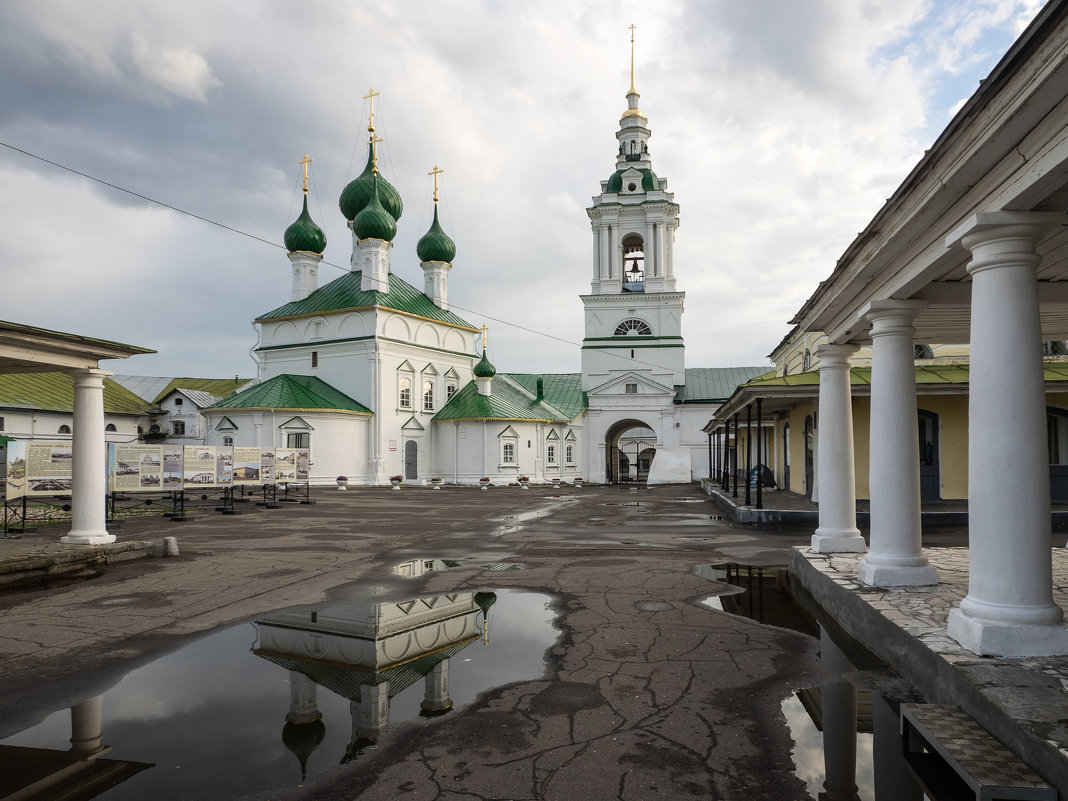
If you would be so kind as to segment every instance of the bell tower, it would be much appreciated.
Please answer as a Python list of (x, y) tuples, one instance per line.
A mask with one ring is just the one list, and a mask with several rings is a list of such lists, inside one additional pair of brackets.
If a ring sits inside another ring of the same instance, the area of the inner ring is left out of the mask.
[(588, 391), (623, 373), (640, 373), (668, 389), (684, 383), (684, 346), (681, 329), (684, 293), (676, 291), (674, 264), (674, 239), (679, 209), (667, 187), (667, 181), (653, 171), (648, 142), (651, 136), (647, 118), (637, 105), (640, 97), (634, 85), (634, 29), (631, 25), (631, 86), (626, 95), (627, 107), (620, 118), (615, 172), (601, 183), (601, 193), (592, 199), (593, 205), (587, 209), (594, 237), (591, 294), (580, 296), (585, 309), (585, 334), (582, 351), (582, 387)]

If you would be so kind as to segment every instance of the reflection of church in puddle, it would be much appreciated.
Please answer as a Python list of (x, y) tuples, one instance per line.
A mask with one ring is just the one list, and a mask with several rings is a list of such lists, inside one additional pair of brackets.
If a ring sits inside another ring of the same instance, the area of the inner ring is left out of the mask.
[(350, 701), (352, 732), (349, 748), (342, 762), (356, 755), (364, 744), (377, 739), (389, 726), (391, 699), (421, 679), (425, 682), (421, 715), (434, 716), (450, 711), (449, 674), (450, 659), (479, 638), (488, 644), (488, 614), (497, 597), (492, 592), (460, 592), (406, 601), (363, 606), (341, 605), (310, 611), (278, 611), (255, 620), (258, 636), (253, 653), (290, 671), (291, 701), (282, 735), (285, 745), (298, 756), (304, 774), (311, 754), (324, 739), (325, 731), (315, 694), (321, 686)]

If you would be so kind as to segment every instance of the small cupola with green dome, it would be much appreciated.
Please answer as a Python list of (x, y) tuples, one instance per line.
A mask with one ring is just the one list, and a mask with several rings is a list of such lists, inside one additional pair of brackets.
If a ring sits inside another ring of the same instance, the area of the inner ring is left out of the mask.
[(487, 336), (488, 328), (484, 325), (482, 326), (483, 340), (483, 347), (482, 356), (479, 362), (474, 366), (473, 372), (479, 395), (488, 396), (492, 395), (492, 383), (493, 379), (496, 374), (496, 369), (488, 359), (487, 354)]
[(424, 274), (424, 293), (440, 308), (448, 310), (447, 278), (456, 252), (454, 241), (443, 231), (440, 225), (438, 211), (438, 176), (445, 172), (436, 165), (430, 173), (434, 180), (434, 212), (433, 221), (430, 228), (419, 241), (416, 249)]
[(373, 185), (371, 200), (356, 216), (352, 221), (353, 231), (358, 240), (375, 239), (391, 242), (396, 235), (397, 229), (396, 220), (386, 208), (382, 205), (378, 188), (378, 177), (375, 173), (375, 181)]
[(308, 166), (313, 160), (306, 154), (300, 163), (303, 167), (303, 208), (301, 214), (286, 230), (283, 238), (293, 269), (291, 296), (292, 301), (302, 300), (317, 289), (317, 269), (327, 243), (325, 233), (312, 219), (308, 210)]

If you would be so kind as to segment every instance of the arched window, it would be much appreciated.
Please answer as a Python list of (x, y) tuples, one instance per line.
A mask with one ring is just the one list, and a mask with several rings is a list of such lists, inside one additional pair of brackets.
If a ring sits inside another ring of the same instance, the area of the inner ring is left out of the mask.
[(644, 242), (641, 236), (632, 233), (625, 236), (622, 241), (623, 259), (623, 290), (630, 292), (644, 292)]
[(453, 383), (449, 383), (446, 388), (446, 401), (451, 400), (457, 391), (457, 386)]
[(399, 395), (398, 404), (400, 408), (406, 409), (410, 409), (412, 404), (411, 391), (411, 379), (407, 377), (403, 377), (399, 379)]
[(505, 442), (502, 447), (502, 463), (507, 464), (511, 464), (515, 463), (515, 444), (511, 442)]
[(565, 449), (565, 455), (566, 463), (571, 464), (574, 462), (573, 455), (573, 445), (567, 445)]
[(61, 425), (58, 429), (58, 434), (71, 434), (71, 427), (67, 425)]
[(223, 447), (232, 447), (234, 444), (234, 438), (231, 436), (227, 436), (223, 437)]
[(923, 344), (914, 345), (914, 359), (930, 359), (934, 358), (933, 350), (929, 345)]
[(116, 432), (117, 430), (116, 426), (113, 424), (107, 424), (105, 427), (105, 432)]
[(432, 411), (434, 408), (434, 389), (432, 381), (425, 381), (423, 385), (423, 409), (426, 411)]
[(811, 352), (806, 348), (803, 355), (802, 371), (807, 371), (812, 369), (812, 359)]
[(635, 319), (627, 319), (620, 323), (616, 328), (613, 335), (616, 336), (651, 336), (652, 332), (651, 328), (641, 320)]
[(547, 464), (556, 464), (556, 445), (547, 445)]

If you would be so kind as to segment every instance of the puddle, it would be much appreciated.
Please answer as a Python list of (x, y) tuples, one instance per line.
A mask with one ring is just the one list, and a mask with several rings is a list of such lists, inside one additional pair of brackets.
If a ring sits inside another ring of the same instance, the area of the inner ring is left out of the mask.
[(131, 672), (102, 695), (90, 697), (70, 709), (55, 710), (37, 725), (0, 742), (0, 785), (39, 780), (85, 789), (92, 782), (93, 793), (76, 797), (137, 801), (149, 798), (224, 799), (301, 784), (303, 775), (314, 777), (358, 756), (393, 724), (445, 714), (445, 720), (430, 725), (449, 725), (447, 712), (470, 702), (480, 693), (499, 685), (542, 676), (544, 652), (557, 640), (548, 595), (501, 590), (494, 593), (457, 593), (361, 606), (338, 603), (314, 609), (282, 610), (258, 616), (253, 623), (226, 628)]
[[(720, 593), (701, 601), (708, 607), (770, 625), (791, 629), (818, 638), (821, 662), (843, 680), (798, 690), (783, 700), (781, 708), (794, 745), (791, 752), (796, 774), (806, 785), (811, 799), (847, 799), (851, 801), (919, 801), (926, 798), (913, 778), (905, 759), (899, 728), (899, 704), (903, 701), (922, 701), (914, 689), (905, 687), (892, 697), (850, 683), (847, 679), (865, 675), (894, 676), (883, 684), (905, 686), (892, 672), (854, 641), (838, 642), (806, 611), (797, 604), (790, 589), (788, 570), (726, 562), (696, 566), (696, 574), (725, 585)], [(844, 651), (864, 657), (864, 674), (859, 674)]]
[(418, 558), (409, 560), (394, 567), (393, 571), (395, 575), (407, 578), (418, 577), (430, 572), (462, 568), (476, 568), (486, 571), (496, 572), (527, 569), (524, 563), (510, 562), (490, 562), (480, 563), (478, 559), (467, 557), (462, 557), (458, 559), (444, 559), (438, 558), (432, 559)]

